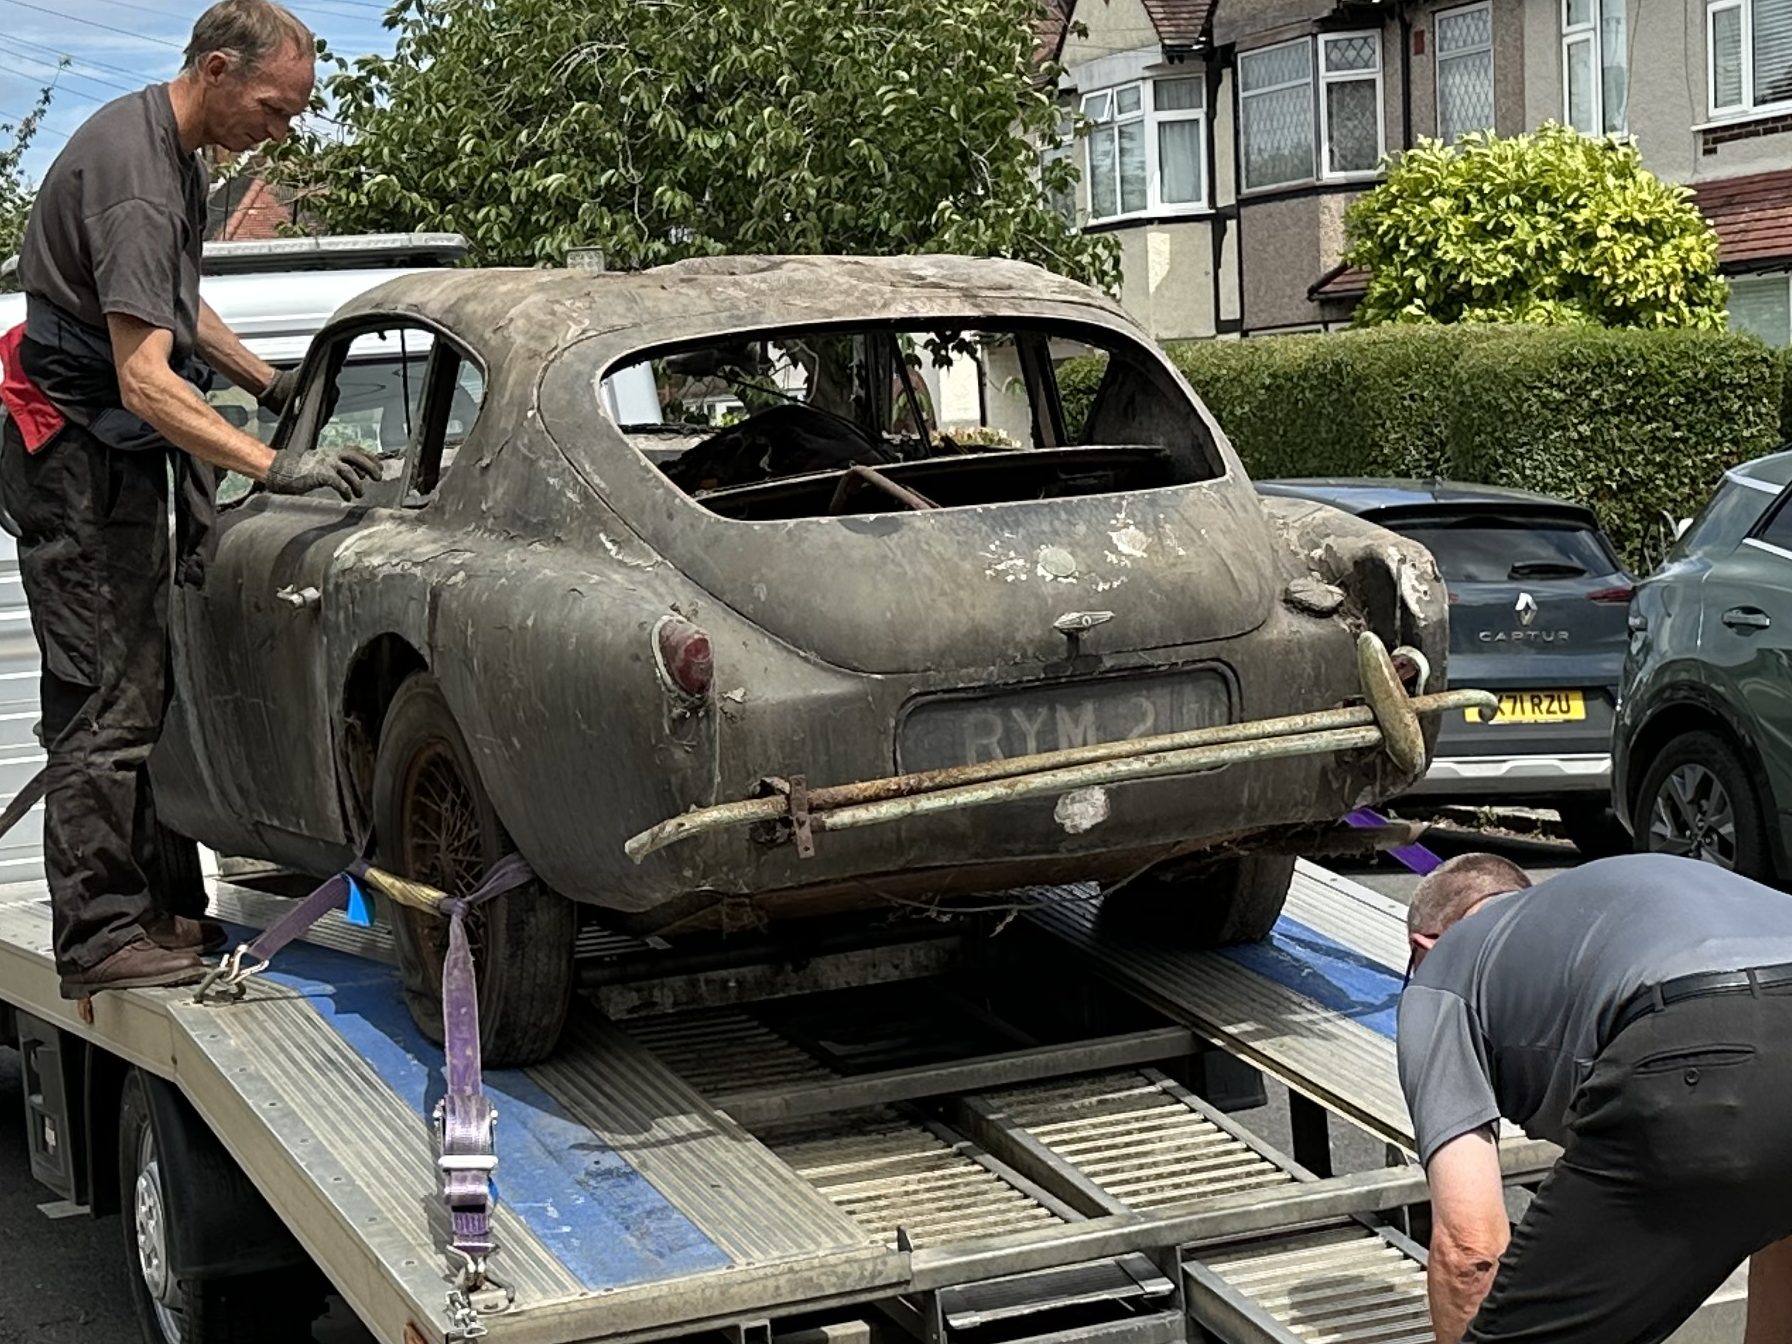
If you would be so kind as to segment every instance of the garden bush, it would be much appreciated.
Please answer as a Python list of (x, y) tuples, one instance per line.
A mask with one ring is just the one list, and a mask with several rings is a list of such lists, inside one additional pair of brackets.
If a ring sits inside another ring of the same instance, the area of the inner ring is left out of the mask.
[[(1478, 325), (1394, 326), (1345, 333), (1176, 344), (1167, 353), (1213, 412), (1253, 477), (1322, 476), (1432, 477), (1515, 486), (1575, 500), (1592, 506), (1631, 566), (1643, 565), (1664, 511), (1675, 517), (1696, 513), (1724, 469), (1774, 448), (1792, 423), (1792, 357), (1743, 334), (1682, 329), (1646, 330)], [(1100, 365), (1074, 360), (1061, 371), (1067, 414), (1078, 424), (1100, 378)]]

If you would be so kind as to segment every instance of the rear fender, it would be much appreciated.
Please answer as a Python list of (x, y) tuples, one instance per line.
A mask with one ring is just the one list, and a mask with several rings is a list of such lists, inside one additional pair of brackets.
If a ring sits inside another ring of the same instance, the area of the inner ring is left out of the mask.
[[(1423, 654), (1431, 671), (1422, 691), (1438, 691), (1446, 687), (1449, 637), (1447, 595), (1432, 555), (1422, 545), (1354, 515), (1314, 501), (1263, 495), (1260, 499), (1273, 532), (1285, 549), (1283, 602), (1299, 610), (1334, 615), (1355, 632), (1366, 629), (1375, 632), (1390, 649), (1408, 645)], [(1427, 746), (1435, 741), (1436, 721), (1427, 726)]]

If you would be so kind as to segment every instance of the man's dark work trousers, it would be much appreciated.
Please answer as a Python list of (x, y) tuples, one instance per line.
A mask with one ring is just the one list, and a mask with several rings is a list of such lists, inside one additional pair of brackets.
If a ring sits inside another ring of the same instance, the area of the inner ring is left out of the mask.
[(19, 570), (41, 656), (42, 734), (48, 750), (44, 829), (45, 867), (52, 902), (55, 958), (61, 973), (89, 969), (142, 934), (142, 922), (153, 910), (181, 908), (165, 889), (146, 762), (161, 730), (169, 692), (168, 618), (170, 594), (169, 458), (166, 452), (111, 450), (71, 423), (38, 455), (27, 454), (17, 428), (7, 420), (0, 448), (0, 496), (18, 527)]
[(1690, 1317), (1746, 1257), (1792, 1232), (1792, 992), (1781, 989), (1678, 1001), (1629, 1025), (1604, 1048), (1574, 1100), (1564, 1154), (1516, 1228), (1489, 1295), (1465, 1338), (1474, 1344), (1658, 1344)]

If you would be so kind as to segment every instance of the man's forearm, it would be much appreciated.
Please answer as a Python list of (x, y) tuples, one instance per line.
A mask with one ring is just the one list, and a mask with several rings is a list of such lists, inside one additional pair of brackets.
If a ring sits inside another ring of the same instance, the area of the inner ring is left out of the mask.
[(1459, 1256), (1448, 1251), (1441, 1251), (1434, 1243), (1427, 1268), (1428, 1298), (1433, 1328), (1438, 1344), (1459, 1344), (1492, 1285), (1497, 1267), (1497, 1256)]
[(196, 336), (200, 352), (211, 367), (224, 375), (239, 388), (258, 396), (266, 389), (275, 372), (273, 367), (250, 352), (210, 306), (201, 300)]
[(158, 375), (120, 382), (125, 407), (145, 421), (177, 447), (217, 467), (238, 472), (258, 481), (264, 479), (274, 453), (253, 437), (233, 427), (208, 405), (192, 386), (164, 367)]

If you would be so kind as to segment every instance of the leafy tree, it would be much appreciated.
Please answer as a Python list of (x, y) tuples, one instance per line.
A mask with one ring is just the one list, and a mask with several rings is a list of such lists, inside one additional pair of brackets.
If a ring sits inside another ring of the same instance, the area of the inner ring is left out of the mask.
[(1023, 258), (1111, 288), (1118, 283), (1118, 253), (1111, 240), (1083, 235), (1048, 205), (1047, 194), (1073, 184), (1075, 169), (1060, 157), (1041, 173), (1039, 149), (1063, 143), (1054, 83), (1031, 59), (1036, 0), (416, 0), (400, 0), (386, 21), (399, 32), (393, 57), (362, 57), (327, 81), (338, 130), (286, 155), (286, 174), (331, 231), (422, 228), (461, 231), (481, 264), (557, 264), (572, 247), (597, 247), (611, 266), (633, 268), (703, 253), (948, 252)]
[(1358, 199), (1347, 212), (1348, 262), (1371, 271), (1371, 281), (1354, 319), (1359, 326), (1390, 322), (1515, 322), (1622, 327), (1685, 327), (1720, 329), (1725, 325), (1726, 283), (1717, 273), (1717, 236), (1681, 186), (1665, 184), (1643, 168), (1636, 147), (1550, 123), (1534, 133), (1505, 138), (1489, 134), (1470, 135), (1451, 148), (1429, 139), (1392, 162), (1385, 181)]
[(30, 112), (17, 123), (0, 123), (0, 136), (10, 136), (10, 143), (0, 144), (0, 261), (15, 254), (21, 242), (34, 195), (34, 188), (23, 174), (22, 161), (43, 121), (51, 102), (51, 89), (42, 89)]

